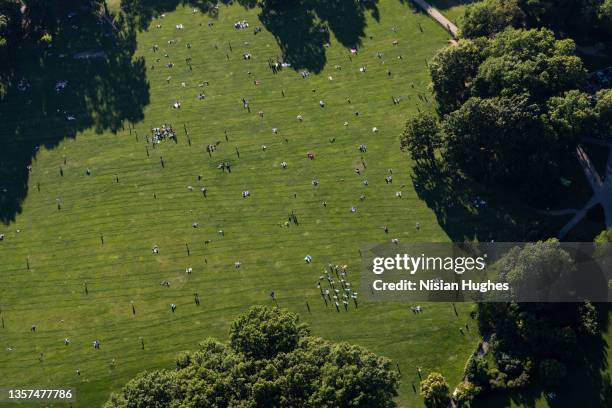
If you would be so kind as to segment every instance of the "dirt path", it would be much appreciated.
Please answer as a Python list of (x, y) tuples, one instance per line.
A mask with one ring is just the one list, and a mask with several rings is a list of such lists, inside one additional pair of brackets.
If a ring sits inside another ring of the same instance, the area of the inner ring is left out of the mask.
[(458, 27), (445, 17), (439, 10), (432, 6), (424, 0), (412, 0), (417, 4), (426, 11), (428, 15), (429, 15), (445, 28), (448, 32), (449, 31), (454, 38), (457, 38), (458, 34)]

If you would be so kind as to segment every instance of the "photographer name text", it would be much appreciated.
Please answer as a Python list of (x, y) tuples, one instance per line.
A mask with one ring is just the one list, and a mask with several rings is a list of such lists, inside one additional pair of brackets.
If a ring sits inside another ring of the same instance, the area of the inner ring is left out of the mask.
[(372, 283), (372, 289), (378, 292), (393, 291), (406, 291), (410, 292), (423, 291), (451, 292), (462, 291), (470, 291), (482, 293), (500, 291), (509, 291), (510, 287), (508, 283), (504, 282), (495, 282), (488, 280), (483, 282), (479, 282), (470, 280), (462, 280), (458, 282), (449, 282), (439, 279), (423, 279), (413, 280), (403, 279), (393, 282), (386, 282), (382, 280), (374, 280)]

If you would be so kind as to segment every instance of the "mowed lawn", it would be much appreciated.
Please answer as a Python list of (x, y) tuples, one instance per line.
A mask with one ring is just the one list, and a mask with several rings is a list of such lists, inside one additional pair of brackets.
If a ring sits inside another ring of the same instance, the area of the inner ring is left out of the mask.
[[(300, 314), (319, 337), (359, 344), (394, 361), (403, 374), (398, 404), (403, 407), (423, 406), (412, 385), (418, 386), (417, 367), (443, 372), (453, 387), (459, 381), (465, 361), (479, 339), (469, 315), (472, 305), (457, 305), (458, 318), (450, 304), (426, 304), (422, 314), (414, 315), (405, 303), (363, 303), (339, 313), (323, 304), (315, 286), (322, 269), (330, 263), (349, 265), (351, 282), (358, 287), (362, 245), (398, 238), (403, 242), (448, 241), (433, 212), (416, 197), (411, 179), (411, 161), (399, 148), (399, 136), (406, 118), (419, 109), (431, 109), (426, 62), (449, 38), (442, 28), (421, 13), (413, 14), (407, 5), (395, 0), (378, 2), (377, 19), (366, 10), (365, 29), (355, 56), (333, 34), (351, 27), (332, 27), (329, 47), (323, 47), (322, 70), (305, 78), (289, 67), (274, 75), (266, 60), (283, 54), (275, 37), (265, 29), (255, 36), (259, 10), (221, 6), (217, 20), (182, 6), (153, 21), (148, 30), (139, 33), (136, 55), (145, 57), (150, 102), (144, 109), (144, 119), (115, 133), (86, 130), (50, 149), (41, 147), (32, 165), (27, 196), (15, 221), (0, 228), (7, 236), (0, 244), (0, 305), (5, 327), (0, 330), (0, 385), (74, 387), (77, 391), (76, 407), (99, 407), (112, 391), (143, 369), (172, 368), (178, 351), (195, 349), (200, 340), (210, 335), (225, 340), (231, 320), (254, 304), (272, 304), (269, 293), (275, 291), (279, 305)], [(151, 127), (172, 124), (178, 133), (178, 142), (166, 141), (154, 146), (145, 141)], [(236, 31), (234, 21), (248, 19), (251, 28)], [(221, 160), (233, 163), (231, 173), (216, 169)], [(300, 225), (282, 226), (293, 210)], [(209, 158), (205, 146), (219, 142), (217, 151)], [(20, 107), (1, 113), (9, 121)], [(471, 330), (463, 337), (458, 330), (468, 322)], [(194, 305), (193, 292), (200, 294), (201, 306)], [(242, 98), (249, 100), (251, 113), (242, 107)], [(90, 345), (96, 338), (102, 343), (98, 351)], [(392, 168), (393, 184), (384, 183)], [(240, 194), (247, 189), (252, 196), (244, 200)], [(359, 153), (358, 145), (365, 144), (368, 152)], [(306, 157), (307, 151), (316, 153), (315, 161)], [(181, 101), (181, 109), (172, 109), (174, 101)], [(304, 263), (305, 255), (312, 255), (312, 264)], [(248, 62), (241, 57), (246, 52), (253, 54)], [(392, 104), (392, 95), (401, 99), (399, 105)], [(152, 246), (159, 245), (159, 254), (152, 254)], [(192, 71), (185, 62), (192, 57)], [(205, 185), (207, 198), (199, 191)]]

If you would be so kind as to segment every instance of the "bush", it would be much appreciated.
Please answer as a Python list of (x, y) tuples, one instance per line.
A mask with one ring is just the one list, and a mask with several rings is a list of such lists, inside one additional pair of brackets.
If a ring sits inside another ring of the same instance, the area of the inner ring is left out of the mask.
[(40, 42), (46, 45), (48, 45), (52, 43), (53, 38), (51, 34), (47, 33), (44, 33), (40, 38)]
[(517, 358), (511, 356), (505, 353), (501, 353), (499, 358), (497, 359), (497, 363), (500, 370), (505, 373), (512, 378), (518, 377), (522, 373), (524, 368), (521, 360)]
[(188, 352), (183, 352), (176, 357), (176, 365), (178, 369), (184, 368), (190, 365), (191, 363), (191, 354)]
[(477, 386), (470, 382), (464, 381), (458, 385), (453, 394), (453, 397), (459, 407), (468, 406), (471, 402), (482, 390), (482, 388)]
[[(595, 243), (600, 244), (604, 244), (612, 242), (612, 228), (611, 228), (601, 232), (594, 240)], [(610, 122), (612, 126), (612, 119)], [(612, 114), (609, 115), (612, 116)]]
[(489, 380), (489, 384), (492, 390), (503, 390), (507, 388), (507, 374), (503, 373), (496, 368), (491, 368), (488, 372)]
[(425, 401), (425, 405), (429, 408), (443, 408), (447, 406), (450, 400), (448, 384), (446, 380), (440, 373), (432, 372), (420, 383), (421, 393)]
[(589, 336), (595, 336), (599, 334), (599, 329), (597, 311), (594, 306), (590, 303), (585, 303), (583, 306), (582, 304), (580, 309), (581, 321), (581, 332)]
[(488, 363), (484, 358), (473, 355), (468, 359), (464, 372), (465, 376), (468, 381), (478, 386), (483, 387), (488, 386), (490, 380)]

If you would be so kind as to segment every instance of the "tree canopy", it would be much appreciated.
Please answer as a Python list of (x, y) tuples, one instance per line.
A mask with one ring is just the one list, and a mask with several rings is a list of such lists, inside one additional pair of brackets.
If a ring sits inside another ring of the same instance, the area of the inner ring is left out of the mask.
[(408, 120), (401, 141), (402, 148), (410, 152), (414, 160), (432, 163), (437, 156), (441, 166), (455, 173), (459, 172), (477, 181), (513, 187), (517, 192), (535, 203), (549, 199), (557, 193), (564, 163), (572, 159), (577, 143), (584, 137), (610, 138), (612, 96), (609, 90), (601, 91), (593, 97), (581, 91), (587, 74), (581, 59), (577, 56), (575, 43), (570, 39), (558, 40), (552, 31), (545, 29), (519, 29), (509, 28), (491, 37), (481, 37), (471, 40), (464, 39), (439, 51), (429, 64), (433, 91), (440, 117), (423, 112)]
[(472, 95), (482, 97), (505, 96), (527, 93), (536, 101), (542, 101), (566, 91), (580, 87), (586, 77), (586, 71), (579, 57), (575, 55), (575, 43), (571, 40), (557, 40), (552, 31), (543, 29), (520, 30), (508, 29), (489, 41), (483, 50), (486, 58), (479, 67), (471, 89)]
[(569, 288), (576, 269), (574, 261), (568, 253), (562, 249), (558, 240), (552, 239), (543, 242), (529, 243), (522, 247), (516, 247), (512, 249), (501, 259), (495, 264), (501, 281), (509, 282), (515, 293), (516, 297), (522, 299), (543, 300), (551, 298), (557, 299), (563, 296), (563, 292)]
[[(483, 390), (524, 387), (537, 377), (541, 385), (551, 387), (559, 385), (567, 374), (567, 368), (582, 365), (590, 352), (580, 347), (593, 341), (599, 333), (596, 307), (589, 303), (479, 303), (478, 308), (478, 321), (480, 332), (489, 337), (489, 347), (493, 357), (493, 367), (480, 357), (472, 357), (466, 366), (466, 379)], [(520, 295), (524, 298), (528, 297), (533, 291), (539, 299), (546, 298), (547, 294), (561, 289), (571, 278), (575, 271), (574, 261), (561, 247), (555, 239), (528, 244), (511, 250), (494, 265), (503, 280), (511, 282), (513, 288), (526, 292)]]
[(483, 39), (471, 41), (465, 40), (460, 40), (456, 46), (448, 47), (443, 48), (437, 52), (429, 64), (429, 69), (432, 80), (432, 89), (441, 113), (448, 113), (456, 109), (469, 98), (471, 91), (470, 85), (477, 74), (480, 66), (486, 57), (485, 48), (489, 43)]
[(482, 36), (491, 36), (509, 27), (546, 27), (562, 34), (584, 38), (597, 33), (609, 30), (610, 19), (612, 15), (612, 0), (484, 0), (467, 6), (462, 27), (462, 35), (467, 38), (474, 38)]
[(435, 150), (439, 147), (440, 141), (440, 128), (438, 120), (435, 115), (428, 113), (422, 115), (413, 117), (408, 120), (406, 127), (401, 139), (402, 148), (410, 152), (414, 161), (427, 161), (431, 162), (435, 159), (434, 154)]
[(520, 8), (518, 0), (485, 0), (468, 6), (465, 11), (464, 20), (461, 31), (462, 36), (468, 38), (487, 37), (504, 30), (506, 27), (510, 26), (518, 28), (525, 24), (526, 16), (522, 9)]
[(297, 315), (275, 309), (261, 308), (254, 308), (245, 314), (240, 316), (232, 323), (230, 331), (230, 344), (233, 349), (253, 359), (263, 359), (272, 358), (281, 352), (287, 353), (295, 349), (300, 338), (309, 334), (308, 327), (299, 325)]
[(571, 40), (557, 40), (552, 31), (544, 29), (519, 30), (508, 29), (491, 39), (461, 40), (458, 45), (444, 48), (436, 54), (429, 65), (434, 95), (442, 113), (448, 113), (456, 109), (471, 96), (487, 97), (512, 95), (527, 93), (535, 100), (540, 101), (581, 86), (586, 77), (586, 72), (580, 59), (575, 54), (575, 43)]
[[(563, 385), (570, 372), (588, 373), (591, 366), (600, 364), (601, 342), (597, 307), (590, 303), (527, 302), (484, 302), (477, 305), (477, 319), (479, 330), (488, 345), (488, 357), (476, 352), (467, 361), (464, 372), (464, 383), (456, 389), (455, 396), (460, 405), (470, 401), (478, 394), (507, 389), (520, 389), (533, 386), (547, 391)], [(552, 239), (528, 244), (510, 250), (492, 266), (502, 278), (520, 291), (536, 291), (542, 299), (551, 291), (556, 290), (576, 271), (573, 259), (560, 245), (558, 240)], [(604, 308), (604, 316), (608, 313)]]
[(599, 121), (599, 129), (598, 134), (603, 138), (612, 138), (612, 89), (605, 89), (598, 92), (596, 96), (596, 115), (598, 115)]
[(390, 408), (396, 406), (392, 398), (398, 394), (399, 374), (392, 368), (389, 360), (374, 354), (361, 347), (344, 343), (335, 344), (310, 335), (307, 326), (300, 324), (297, 315), (280, 309), (257, 306), (237, 318), (231, 325), (229, 343), (221, 343), (212, 339), (204, 340), (197, 351), (185, 353), (177, 356), (177, 369), (143, 372), (130, 381), (105, 404), (106, 408), (177, 407), (318, 407), (357, 407)]
[(516, 183), (528, 177), (530, 172), (536, 173), (547, 180), (556, 169), (556, 142), (551, 134), (543, 133), (539, 118), (541, 111), (537, 104), (532, 103), (525, 94), (508, 97), (482, 98), (478, 97), (471, 98), (457, 110), (446, 116), (442, 124), (443, 132), (444, 159), (449, 166), (463, 171), (482, 181), (489, 182)]

